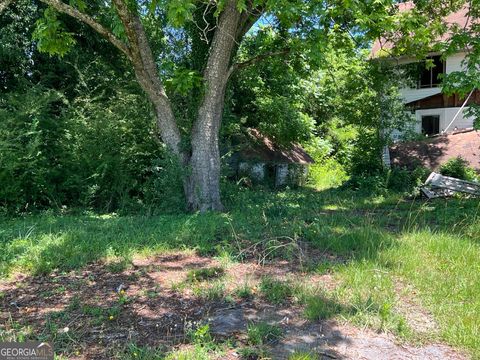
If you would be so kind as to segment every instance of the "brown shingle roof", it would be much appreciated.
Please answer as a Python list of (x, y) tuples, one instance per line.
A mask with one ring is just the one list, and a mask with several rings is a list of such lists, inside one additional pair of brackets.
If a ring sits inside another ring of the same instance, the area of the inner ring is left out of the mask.
[(450, 159), (460, 156), (469, 162), (470, 166), (474, 167), (478, 171), (480, 171), (480, 132), (472, 130), (435, 137), (430, 139), (413, 142), (395, 144), (390, 150), (391, 159), (393, 165), (410, 168), (420, 165), (432, 170), (436, 170)]
[(283, 163), (300, 164), (305, 165), (314, 163), (314, 160), (310, 156), (299, 144), (293, 143), (288, 147), (281, 147), (276, 144), (269, 138), (256, 129), (248, 129), (248, 133), (252, 141), (245, 145), (239, 152), (240, 157), (245, 160), (254, 161), (260, 161), (268, 163)]

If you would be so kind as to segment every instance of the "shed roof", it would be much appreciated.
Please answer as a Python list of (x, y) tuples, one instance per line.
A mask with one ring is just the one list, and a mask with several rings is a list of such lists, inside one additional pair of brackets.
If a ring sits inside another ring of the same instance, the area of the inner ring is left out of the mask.
[(436, 170), (450, 159), (460, 156), (469, 162), (469, 164), (478, 171), (480, 171), (480, 132), (472, 130), (465, 131), (439, 136), (424, 140), (405, 143), (399, 143), (390, 148), (390, 154), (393, 165), (410, 168), (420, 165), (432, 170)]
[(299, 144), (295, 143), (290, 144), (288, 147), (282, 147), (277, 144), (271, 139), (261, 133), (258, 129), (249, 129), (247, 131), (250, 139), (244, 144), (239, 152), (240, 157), (244, 160), (253, 161), (260, 161), (268, 163), (300, 164), (305, 165), (314, 163), (313, 159)]

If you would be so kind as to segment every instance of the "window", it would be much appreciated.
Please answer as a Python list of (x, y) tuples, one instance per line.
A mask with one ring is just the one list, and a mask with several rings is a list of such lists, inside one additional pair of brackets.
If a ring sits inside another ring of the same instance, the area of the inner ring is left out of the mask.
[(430, 115), (428, 116), (422, 116), (422, 133), (429, 136), (431, 135), (435, 135), (440, 133), (440, 116), (438, 115)]
[(439, 75), (444, 74), (445, 70), (445, 64), (443, 60), (442, 61), (440, 56), (435, 56), (428, 58), (432, 63), (433, 66), (427, 65), (427, 62), (423, 62), (421, 66), (420, 72), (419, 87), (422, 88), (426, 88), (439, 87), (441, 80)]

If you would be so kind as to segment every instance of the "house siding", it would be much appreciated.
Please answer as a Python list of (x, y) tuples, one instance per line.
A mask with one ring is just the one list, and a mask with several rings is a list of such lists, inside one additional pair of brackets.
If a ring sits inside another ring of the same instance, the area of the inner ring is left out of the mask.
[[(440, 117), (440, 131), (445, 131), (457, 114), (461, 107), (447, 107), (423, 108), (433, 99), (426, 99), (436, 95), (441, 94), (441, 87), (421, 89), (409, 88), (400, 89), (400, 93), (403, 99), (405, 104), (409, 104), (419, 101), (415, 110), (416, 123), (413, 129), (416, 133), (422, 133), (422, 116), (437, 115)], [(465, 58), (465, 53), (458, 53), (447, 58), (445, 64), (445, 73), (450, 74), (454, 72), (463, 71), (464, 67), (462, 63)], [(467, 107), (466, 106), (447, 130), (452, 131), (455, 129), (464, 129), (473, 128), (474, 118), (466, 116)], [(398, 64), (406, 64), (415, 62), (415, 59), (409, 58), (404, 58)], [(401, 137), (401, 133), (395, 130), (391, 136), (397, 141)], [(422, 106), (418, 107), (419, 102)], [(457, 105), (457, 100), (454, 104)], [(418, 101), (423, 99), (427, 100)]]
[(465, 70), (464, 65), (463, 67), (462, 63), (465, 58), (465, 54), (463, 53), (459, 53), (454, 55), (447, 58), (446, 63), (446, 73), (449, 74), (451, 73)]
[[(455, 116), (461, 108), (459, 107), (452, 108), (444, 108), (432, 109), (416, 110), (416, 117), (417, 121), (415, 125), (415, 132), (421, 133), (422, 129), (421, 130), (422, 118), (423, 116), (434, 115), (438, 115), (440, 118), (440, 130), (441, 132), (446, 130), (448, 125), (451, 123)], [(472, 128), (474, 120), (472, 117), (468, 117), (465, 113), (468, 108), (464, 108), (462, 112), (458, 116), (449, 128), (448, 131), (453, 131), (455, 128), (460, 129)]]

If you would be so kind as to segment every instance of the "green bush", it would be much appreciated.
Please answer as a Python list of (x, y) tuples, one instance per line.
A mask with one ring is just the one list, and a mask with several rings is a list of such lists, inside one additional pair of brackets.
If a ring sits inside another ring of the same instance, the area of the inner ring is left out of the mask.
[(376, 194), (383, 194), (388, 192), (392, 192), (414, 194), (427, 178), (430, 172), (427, 168), (419, 167), (412, 171), (401, 168), (394, 168), (377, 172), (373, 174), (357, 175), (351, 177), (344, 185), (344, 187), (357, 191)]
[(449, 160), (444, 164), (440, 168), (440, 172), (442, 175), (457, 178), (462, 180), (473, 181), (477, 180), (478, 178), (477, 174), (474, 168), (470, 167), (468, 161), (467, 161), (461, 157), (457, 157)]

